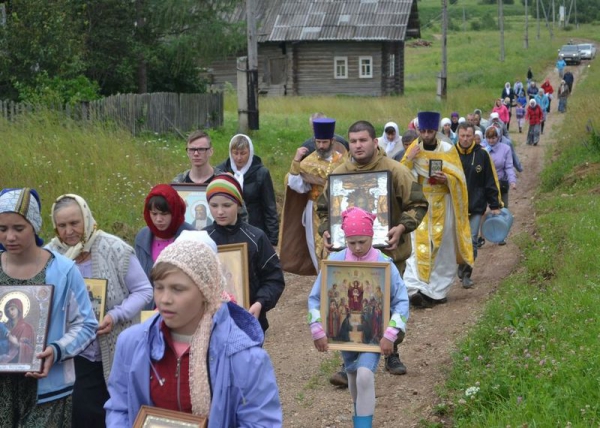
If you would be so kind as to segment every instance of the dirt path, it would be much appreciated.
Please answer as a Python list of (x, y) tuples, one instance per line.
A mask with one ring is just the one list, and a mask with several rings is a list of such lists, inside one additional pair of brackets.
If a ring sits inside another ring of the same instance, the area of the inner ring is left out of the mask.
[[(411, 311), (406, 338), (400, 349), (401, 358), (409, 372), (403, 376), (393, 376), (384, 371), (382, 358), (375, 380), (377, 401), (374, 422), (375, 427), (417, 427), (420, 420), (445, 422), (433, 415), (432, 410), (438, 401), (436, 386), (443, 384), (446, 371), (451, 362), (450, 356), (457, 342), (477, 320), (482, 308), (501, 280), (513, 272), (521, 258), (520, 250), (509, 238), (505, 247), (488, 243), (480, 249), (473, 276), (476, 286), (466, 291), (456, 282), (448, 297), (448, 303), (431, 309)], [(286, 274), (286, 289), (276, 309), (272, 310), (269, 316), (271, 328), (268, 332), (265, 346), (272, 358), (276, 371), (284, 413), (284, 427), (351, 427), (352, 404), (348, 389), (336, 389), (328, 383), (329, 372), (320, 374), (321, 363), (332, 359), (332, 353), (322, 354), (315, 350), (306, 322), (307, 300), (314, 278)], [(539, 183), (539, 175), (543, 165), (545, 148), (553, 141), (553, 134), (560, 126), (564, 117), (557, 112), (558, 101), (555, 95), (544, 133), (537, 148), (524, 144), (526, 133), (519, 134), (515, 118), (511, 124), (512, 136), (525, 171), (518, 176), (517, 190), (510, 193), (510, 207), (515, 219), (511, 235), (534, 232), (532, 201)], [(552, 68), (546, 73), (556, 91), (559, 82), (556, 74)], [(575, 91), (582, 69), (587, 63), (578, 67), (570, 67), (575, 76)]]

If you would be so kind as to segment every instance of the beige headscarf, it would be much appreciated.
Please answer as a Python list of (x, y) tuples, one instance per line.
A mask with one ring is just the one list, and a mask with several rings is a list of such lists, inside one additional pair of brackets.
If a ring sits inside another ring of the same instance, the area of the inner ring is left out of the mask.
[[(50, 246), (57, 249), (60, 253), (73, 260), (77, 258), (81, 253), (90, 252), (92, 246), (96, 238), (101, 231), (97, 228), (97, 224), (86, 201), (80, 196), (73, 194), (65, 194), (58, 197), (52, 206), (51, 212), (51, 216), (54, 229), (57, 236), (49, 243)], [(70, 246), (62, 241), (58, 235), (54, 216), (57, 203), (65, 198), (70, 198), (75, 200), (79, 206), (83, 215), (84, 225), (84, 232), (81, 241), (74, 246)]]
[(161, 263), (167, 263), (178, 268), (191, 278), (193, 282), (197, 285), (205, 300), (204, 312), (196, 330), (191, 339), (189, 367), (190, 392), (193, 414), (204, 416), (209, 416), (211, 401), (207, 357), (213, 317), (220, 307), (222, 302), (222, 295), (226, 281), (223, 275), (218, 257), (207, 239), (213, 241), (204, 231), (191, 231), (183, 234), (175, 240), (175, 242), (163, 250), (156, 261), (155, 266)]

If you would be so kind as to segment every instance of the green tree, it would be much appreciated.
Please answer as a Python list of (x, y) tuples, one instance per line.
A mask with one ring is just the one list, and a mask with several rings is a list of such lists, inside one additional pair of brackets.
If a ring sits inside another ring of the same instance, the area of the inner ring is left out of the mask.
[(235, 52), (245, 44), (245, 25), (241, 23), (232, 23), (225, 19), (241, 1), (239, 0), (135, 0), (134, 52), (137, 63), (137, 92), (158, 91), (177, 81), (181, 89), (199, 81), (200, 68), (209, 64), (215, 57)]
[(17, 98), (16, 84), (32, 86), (40, 72), (45, 72), (50, 76), (70, 79), (80, 75), (86, 67), (82, 60), (84, 45), (81, 35), (81, 19), (84, 5), (78, 0), (13, 0), (6, 3), (7, 15), (7, 22), (0, 30), (0, 49), (2, 56), (0, 63), (0, 94), (4, 97)]

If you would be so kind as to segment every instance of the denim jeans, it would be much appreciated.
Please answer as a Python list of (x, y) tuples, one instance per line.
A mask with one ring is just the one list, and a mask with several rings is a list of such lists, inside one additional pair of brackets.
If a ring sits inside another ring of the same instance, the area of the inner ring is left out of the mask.
[(473, 245), (473, 249), (474, 261), (477, 256), (477, 245), (479, 230), (481, 224), (482, 216), (481, 214), (474, 214), (469, 216), (469, 220), (471, 231), (471, 236)]

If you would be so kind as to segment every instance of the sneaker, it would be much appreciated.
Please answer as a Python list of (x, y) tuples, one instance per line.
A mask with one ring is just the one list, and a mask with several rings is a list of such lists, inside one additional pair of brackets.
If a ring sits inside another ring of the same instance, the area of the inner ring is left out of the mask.
[(348, 380), (347, 373), (344, 371), (338, 371), (338, 372), (331, 376), (329, 380), (332, 385), (342, 388), (347, 388), (348, 386)]
[(504, 240), (500, 241), (498, 244), (499, 246), (503, 246), (506, 245), (506, 241)]
[(466, 274), (462, 279), (462, 287), (465, 289), (469, 289), (473, 287), (474, 283), (471, 279), (470, 276), (466, 276)]
[(401, 361), (398, 353), (394, 353), (385, 358), (385, 370), (395, 375), (403, 375), (407, 373), (406, 367)]
[(484, 238), (480, 236), (479, 238), (478, 236), (477, 245), (476, 243), (477, 247), (478, 248), (482, 248), (485, 243), (486, 242)]

